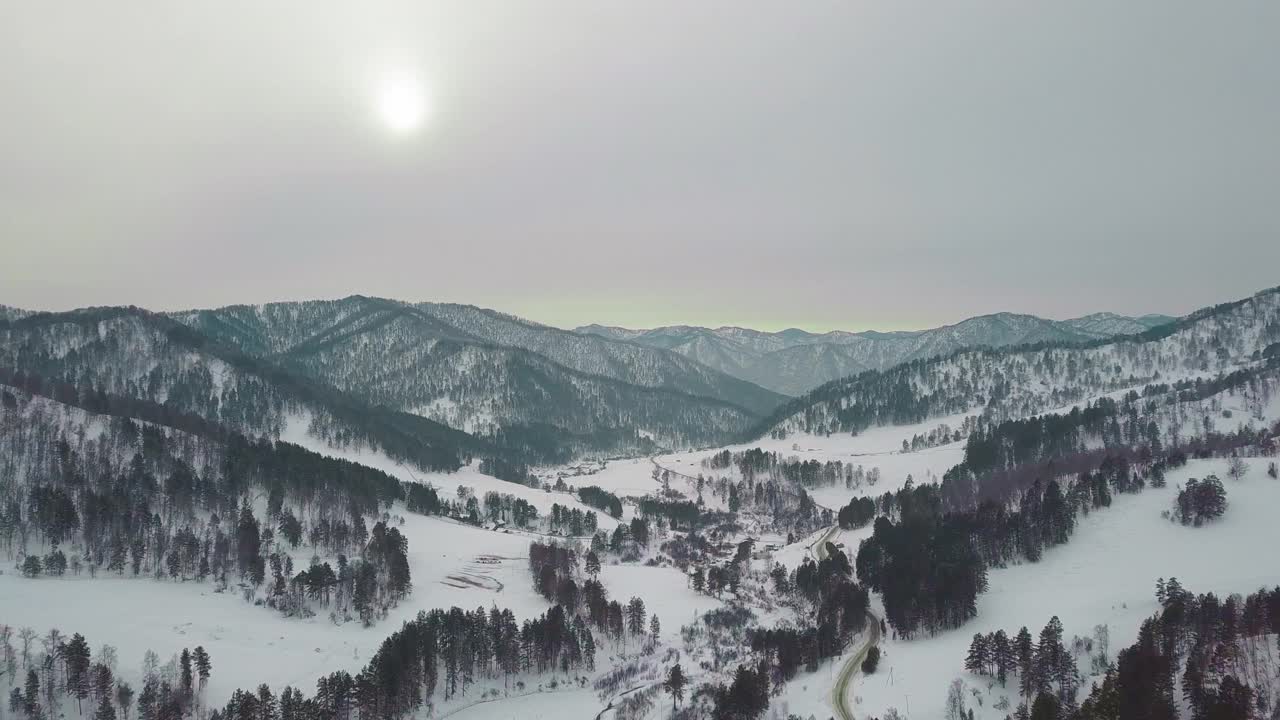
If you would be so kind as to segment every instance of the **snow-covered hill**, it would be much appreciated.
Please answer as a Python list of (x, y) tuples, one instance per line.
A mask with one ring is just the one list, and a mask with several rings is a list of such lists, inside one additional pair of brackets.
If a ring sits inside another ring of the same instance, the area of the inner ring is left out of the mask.
[(1117, 335), (1139, 333), (1173, 320), (1164, 316), (1150, 315), (1137, 318), (1102, 313), (1061, 321), (1048, 320), (1029, 315), (1002, 313), (969, 318), (957, 324), (921, 331), (889, 332), (846, 332), (810, 333), (796, 328), (772, 333), (736, 327), (707, 328), (691, 326), (667, 326), (644, 331), (590, 324), (576, 329), (578, 333), (611, 338), (672, 350), (724, 372), (787, 395), (799, 395), (833, 379), (873, 369), (885, 369), (904, 362), (948, 354), (967, 347), (999, 347), (1045, 342), (1087, 342)]
[(121, 414), (146, 417), (183, 428), (204, 424), (201, 430), (218, 433), (236, 431), (251, 436), (277, 438), (289, 412), (307, 411), (314, 419), (314, 431), (338, 446), (377, 447), (422, 469), (452, 470), (462, 464), (463, 457), (500, 455), (494, 444), (424, 418), (375, 406), (267, 362), (248, 357), (170, 319), (134, 308), (102, 308), (52, 314), (38, 314), (0, 324), (0, 367), (14, 384), (28, 386), (31, 392), (76, 400), (96, 408), (116, 407)]
[(367, 401), (436, 420), (479, 435), (528, 436), (528, 442), (553, 442), (615, 452), (643, 448), (638, 430), (661, 444), (710, 442), (739, 431), (784, 400), (781, 396), (668, 351), (564, 331), (472, 306), (423, 303), (415, 305), (357, 296), (339, 300), (240, 306), (175, 313), (174, 318), (215, 339)]
[(464, 456), (493, 455), (498, 447), (511, 450), (515, 462), (543, 462), (565, 459), (581, 452), (639, 452), (666, 446), (713, 443), (743, 432), (782, 397), (712, 370), (672, 352), (581, 336), (462, 306), (417, 307), (356, 297), (346, 301), (283, 304), (161, 315), (134, 308), (102, 308), (60, 313), (39, 313), (0, 319), (0, 367), (178, 409), (253, 434), (277, 435), (286, 409), (301, 404), (330, 428), (329, 437), (377, 444), (433, 468), (456, 467)]
[(871, 371), (828, 383), (780, 408), (759, 429), (760, 434), (797, 432), (851, 432), (875, 425), (916, 423), (938, 416), (979, 411), (995, 419), (1023, 417), (1093, 396), (1158, 381), (1171, 382), (1182, 378), (1217, 374), (1254, 363), (1268, 346), (1280, 339), (1280, 290), (1271, 289), (1240, 301), (1202, 310), (1176, 322), (1143, 333), (1084, 344), (1041, 344), (1008, 348), (964, 350), (949, 355), (906, 363), (884, 371)]
[[(529, 577), (530, 542), (555, 539), (602, 556), (598, 579), (620, 606), (635, 596), (661, 621), (648, 629), (597, 633), (595, 663), (501, 669), (485, 660), (468, 692), (432, 695), (435, 715), (660, 718), (671, 712), (660, 685), (667, 669), (681, 661), (692, 681), (684, 702), (691, 713), (708, 715), (724, 700), (715, 687), (737, 682), (744, 668), (771, 665), (769, 714), (829, 717), (832, 687), (847, 688), (856, 715), (884, 716), (891, 707), (938, 717), (951, 679), (959, 677), (975, 717), (1000, 718), (1011, 691), (962, 669), (972, 631), (1036, 629), (1058, 614), (1070, 634), (1091, 635), (1107, 624), (1114, 650), (1129, 643), (1151, 608), (1155, 577), (1177, 575), (1196, 591), (1246, 592), (1277, 579), (1230, 549), (1275, 541), (1265, 522), (1277, 488), (1268, 474), (1280, 427), (1280, 293), (1274, 290), (1194, 314), (1165, 328), (1119, 339), (1080, 339), (1125, 328), (1125, 319), (1092, 315), (1066, 344), (1023, 315), (950, 328), (947, 335), (878, 334), (877, 341), (912, 343), (922, 351), (986, 336), (1041, 345), (955, 351), (830, 383), (758, 427), (766, 436), (714, 450), (705, 439), (732, 425), (710, 407), (751, 416), (743, 407), (662, 386), (666, 382), (717, 384), (716, 373), (668, 351), (566, 333), (467, 306), (294, 303), (166, 316), (122, 308), (0, 318), (0, 550), (12, 565), (65, 553), (67, 574), (0, 572), (0, 624), (80, 632), (120, 650), (119, 679), (142, 684), (136, 661), (148, 648), (167, 654), (198, 644), (212, 652), (217, 670), (205, 696), (215, 708), (237, 687), (310, 687), (327, 672), (370, 667), (378, 640), (423, 609), (509, 607), (523, 620), (565, 603), (572, 614), (587, 586), (587, 565), (551, 599), (538, 572)], [(1037, 463), (1071, 501), (1077, 537), (1045, 545), (1044, 554), (990, 553), (971, 616), (903, 639), (900, 598), (862, 578), (873, 558), (858, 551), (894, 524), (922, 532), (939, 521), (974, 543), (985, 531), (1026, 526), (1042, 537), (1041, 516), (1026, 510), (1016, 523), (951, 522), (950, 513), (969, 511), (955, 478), (971, 483), (994, 517), (1047, 505), (1016, 482), (988, 489), (989, 479)], [(376, 563), (379, 552), (332, 529), (351, 521), (397, 530), (413, 592), (393, 597), (389, 569), (371, 633), (351, 617), (354, 598), (302, 597), (310, 561)], [(534, 465), (563, 446), (579, 422), (662, 439), (678, 451), (655, 454), (638, 439), (631, 458), (536, 467), (539, 483), (518, 486), (481, 472), (487, 462)], [(1161, 517), (1182, 482), (1239, 463), (1246, 456), (1247, 477), (1231, 481), (1228, 515), (1206, 528), (1185, 528)], [(869, 636), (849, 629), (848, 617), (864, 618), (855, 581), (872, 590), (870, 610), (888, 620), (879, 673), (842, 682), (842, 665)], [(1084, 496), (1069, 463), (1093, 451), (1135, 459), (1104, 503)], [(484, 433), (513, 419), (515, 406), (560, 426), (563, 434), (475, 436), (430, 421), (426, 415)], [(618, 518), (601, 514), (590, 542), (563, 517), (595, 512), (579, 488), (617, 495)], [(1168, 486), (1128, 487), (1159, 458), (1185, 449), (1192, 462), (1168, 473)], [(1007, 437), (1036, 452), (1006, 453), (982, 466), (975, 451)], [(797, 341), (736, 329), (725, 336), (745, 347)], [(1102, 419), (1079, 433), (1066, 425), (1077, 407)], [(270, 523), (246, 534), (235, 519), (245, 508)], [(843, 347), (816, 342), (768, 351), (803, 366), (796, 348)], [(254, 581), (253, 558), (291, 569)], [(846, 523), (845, 509), (870, 505), (875, 521)], [(62, 525), (48, 497), (75, 511), (79, 524)], [(126, 549), (137, 542), (145, 572), (127, 570)], [(904, 517), (911, 492), (922, 499), (909, 526)], [(785, 673), (783, 653), (758, 649), (756, 640), (789, 648)], [(197, 569), (207, 555), (229, 580)], [(1080, 654), (1080, 673), (1098, 679), (1089, 657)], [(532, 524), (504, 514), (535, 508)], [(287, 518), (300, 522), (297, 542), (289, 541)], [(296, 602), (319, 612), (289, 614)]]

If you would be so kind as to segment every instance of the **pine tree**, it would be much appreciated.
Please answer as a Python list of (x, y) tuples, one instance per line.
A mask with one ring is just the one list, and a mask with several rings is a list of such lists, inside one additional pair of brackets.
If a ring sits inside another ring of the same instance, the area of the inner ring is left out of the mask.
[(633, 635), (640, 635), (644, 633), (645, 629), (646, 612), (644, 603), (642, 599), (638, 597), (632, 597), (628, 604), (627, 611), (628, 631)]
[(1053, 616), (1040, 633), (1033, 664), (1032, 674), (1034, 678), (1033, 685), (1036, 692), (1042, 694), (1049, 692), (1053, 683), (1059, 676), (1064, 663), (1071, 661), (1062, 641), (1064, 632), (1061, 622), (1057, 616)]
[(1015, 639), (1014, 647), (1019, 675), (1021, 695), (1029, 701), (1033, 696), (1035, 691), (1035, 681), (1033, 669), (1035, 650), (1031, 636), (1027, 627), (1023, 625)]
[(687, 680), (679, 663), (675, 663), (669, 670), (664, 683), (664, 687), (667, 693), (670, 694), (673, 700), (673, 716), (679, 703), (684, 698), (684, 690)]
[(116, 720), (116, 714), (115, 709), (111, 701), (108, 697), (103, 697), (100, 702), (97, 710), (94, 715), (94, 720)]
[(987, 669), (991, 662), (991, 654), (987, 636), (982, 634), (974, 634), (965, 663), (965, 669), (972, 673), (982, 675), (987, 673)]
[(188, 649), (183, 648), (179, 659), (181, 689), (183, 693), (185, 702), (189, 703), (192, 699), (194, 695), (194, 679), (191, 654)]
[(1193, 652), (1188, 654), (1183, 676), (1182, 693), (1184, 698), (1192, 712), (1192, 717), (1202, 717), (1205, 702), (1204, 673), (1199, 653)]
[(82, 711), (82, 700), (88, 696), (92, 685), (92, 679), (90, 675), (90, 649), (84, 637), (77, 632), (70, 640), (62, 646), (61, 652), (67, 671), (67, 689), (77, 698), (77, 707)]
[(201, 646), (197, 646), (193, 652), (193, 657), (199, 680), (199, 689), (202, 693), (206, 686), (211, 672), (211, 658), (205, 649)]
[(40, 695), (41, 685), (39, 675), (35, 669), (29, 669), (26, 678), (23, 695), (23, 708), (29, 718), (35, 719), (41, 716)]
[(1250, 717), (1254, 709), (1254, 692), (1250, 686), (1241, 682), (1232, 674), (1223, 679), (1216, 693), (1205, 710), (1205, 720), (1233, 720)]
[(259, 685), (257, 691), (258, 705), (258, 713), (257, 720), (277, 720), (276, 712), (277, 708), (276, 701), (274, 696), (268, 685), (264, 683)]
[(594, 638), (590, 628), (584, 628), (582, 635), (582, 651), (584, 663), (588, 670), (595, 670), (595, 656), (596, 648)]
[(115, 690), (115, 699), (118, 706), (123, 720), (128, 720), (134, 694), (132, 687), (128, 683), (122, 682), (117, 682)]
[(1032, 706), (1030, 716), (1030, 720), (1060, 720), (1060, 705), (1057, 697), (1048, 693), (1043, 693), (1037, 696)]
[(1166, 610), (1173, 605), (1185, 602), (1187, 594), (1176, 577), (1170, 577), (1165, 584), (1165, 593), (1162, 605)]
[(991, 643), (993, 660), (996, 670), (996, 676), (1002, 687), (1005, 685), (1009, 672), (1016, 666), (1016, 660), (1012, 646), (1007, 635), (1004, 630), (998, 630), (994, 635)]
[(114, 682), (113, 674), (110, 668), (104, 663), (98, 663), (93, 665), (91, 673), (93, 680), (93, 695), (100, 700), (105, 699), (111, 699)]

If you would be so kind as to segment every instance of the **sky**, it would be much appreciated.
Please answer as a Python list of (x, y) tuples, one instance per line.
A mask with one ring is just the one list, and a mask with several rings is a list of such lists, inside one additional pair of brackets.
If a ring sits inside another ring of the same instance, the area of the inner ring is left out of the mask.
[(362, 295), (481, 304), (565, 328), (592, 322), (644, 327), (677, 323), (811, 329), (914, 329), (1004, 310), (1061, 318), (1101, 311), (1180, 314), (1280, 284), (1280, 2), (1178, 0), (741, 2), (737, 0), (365, 2), (119, 0), (109, 3), (17, 3), (5, 9), (0, 46), (0, 303), (39, 310), (122, 304), (167, 309)]

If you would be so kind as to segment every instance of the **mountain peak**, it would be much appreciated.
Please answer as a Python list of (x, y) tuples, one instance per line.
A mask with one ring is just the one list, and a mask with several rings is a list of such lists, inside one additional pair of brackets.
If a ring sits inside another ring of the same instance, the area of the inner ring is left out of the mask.
[(999, 347), (1048, 342), (1081, 343), (1113, 336), (1139, 333), (1169, 320), (1164, 316), (1125, 317), (1114, 313), (1097, 313), (1062, 322), (1033, 315), (1006, 311), (971, 317), (949, 325), (924, 330), (902, 331), (834, 331), (818, 334), (796, 328), (772, 332), (734, 326), (712, 328), (684, 325), (637, 329), (597, 325), (582, 326), (574, 331), (671, 350), (721, 371), (784, 394), (797, 395), (832, 379), (871, 369), (884, 369), (902, 362), (948, 354), (962, 348), (982, 346)]

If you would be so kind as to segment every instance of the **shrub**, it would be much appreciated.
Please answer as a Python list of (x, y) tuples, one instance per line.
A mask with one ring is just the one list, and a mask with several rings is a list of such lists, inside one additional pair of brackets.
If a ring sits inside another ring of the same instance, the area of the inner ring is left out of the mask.
[(862, 673), (870, 675), (876, 672), (881, 654), (880, 649), (876, 646), (872, 646), (868, 652), (861, 665)]
[(28, 555), (25, 560), (22, 566), (22, 571), (23, 575), (29, 578), (38, 577), (41, 573), (43, 568), (42, 563), (39, 557), (35, 555)]

